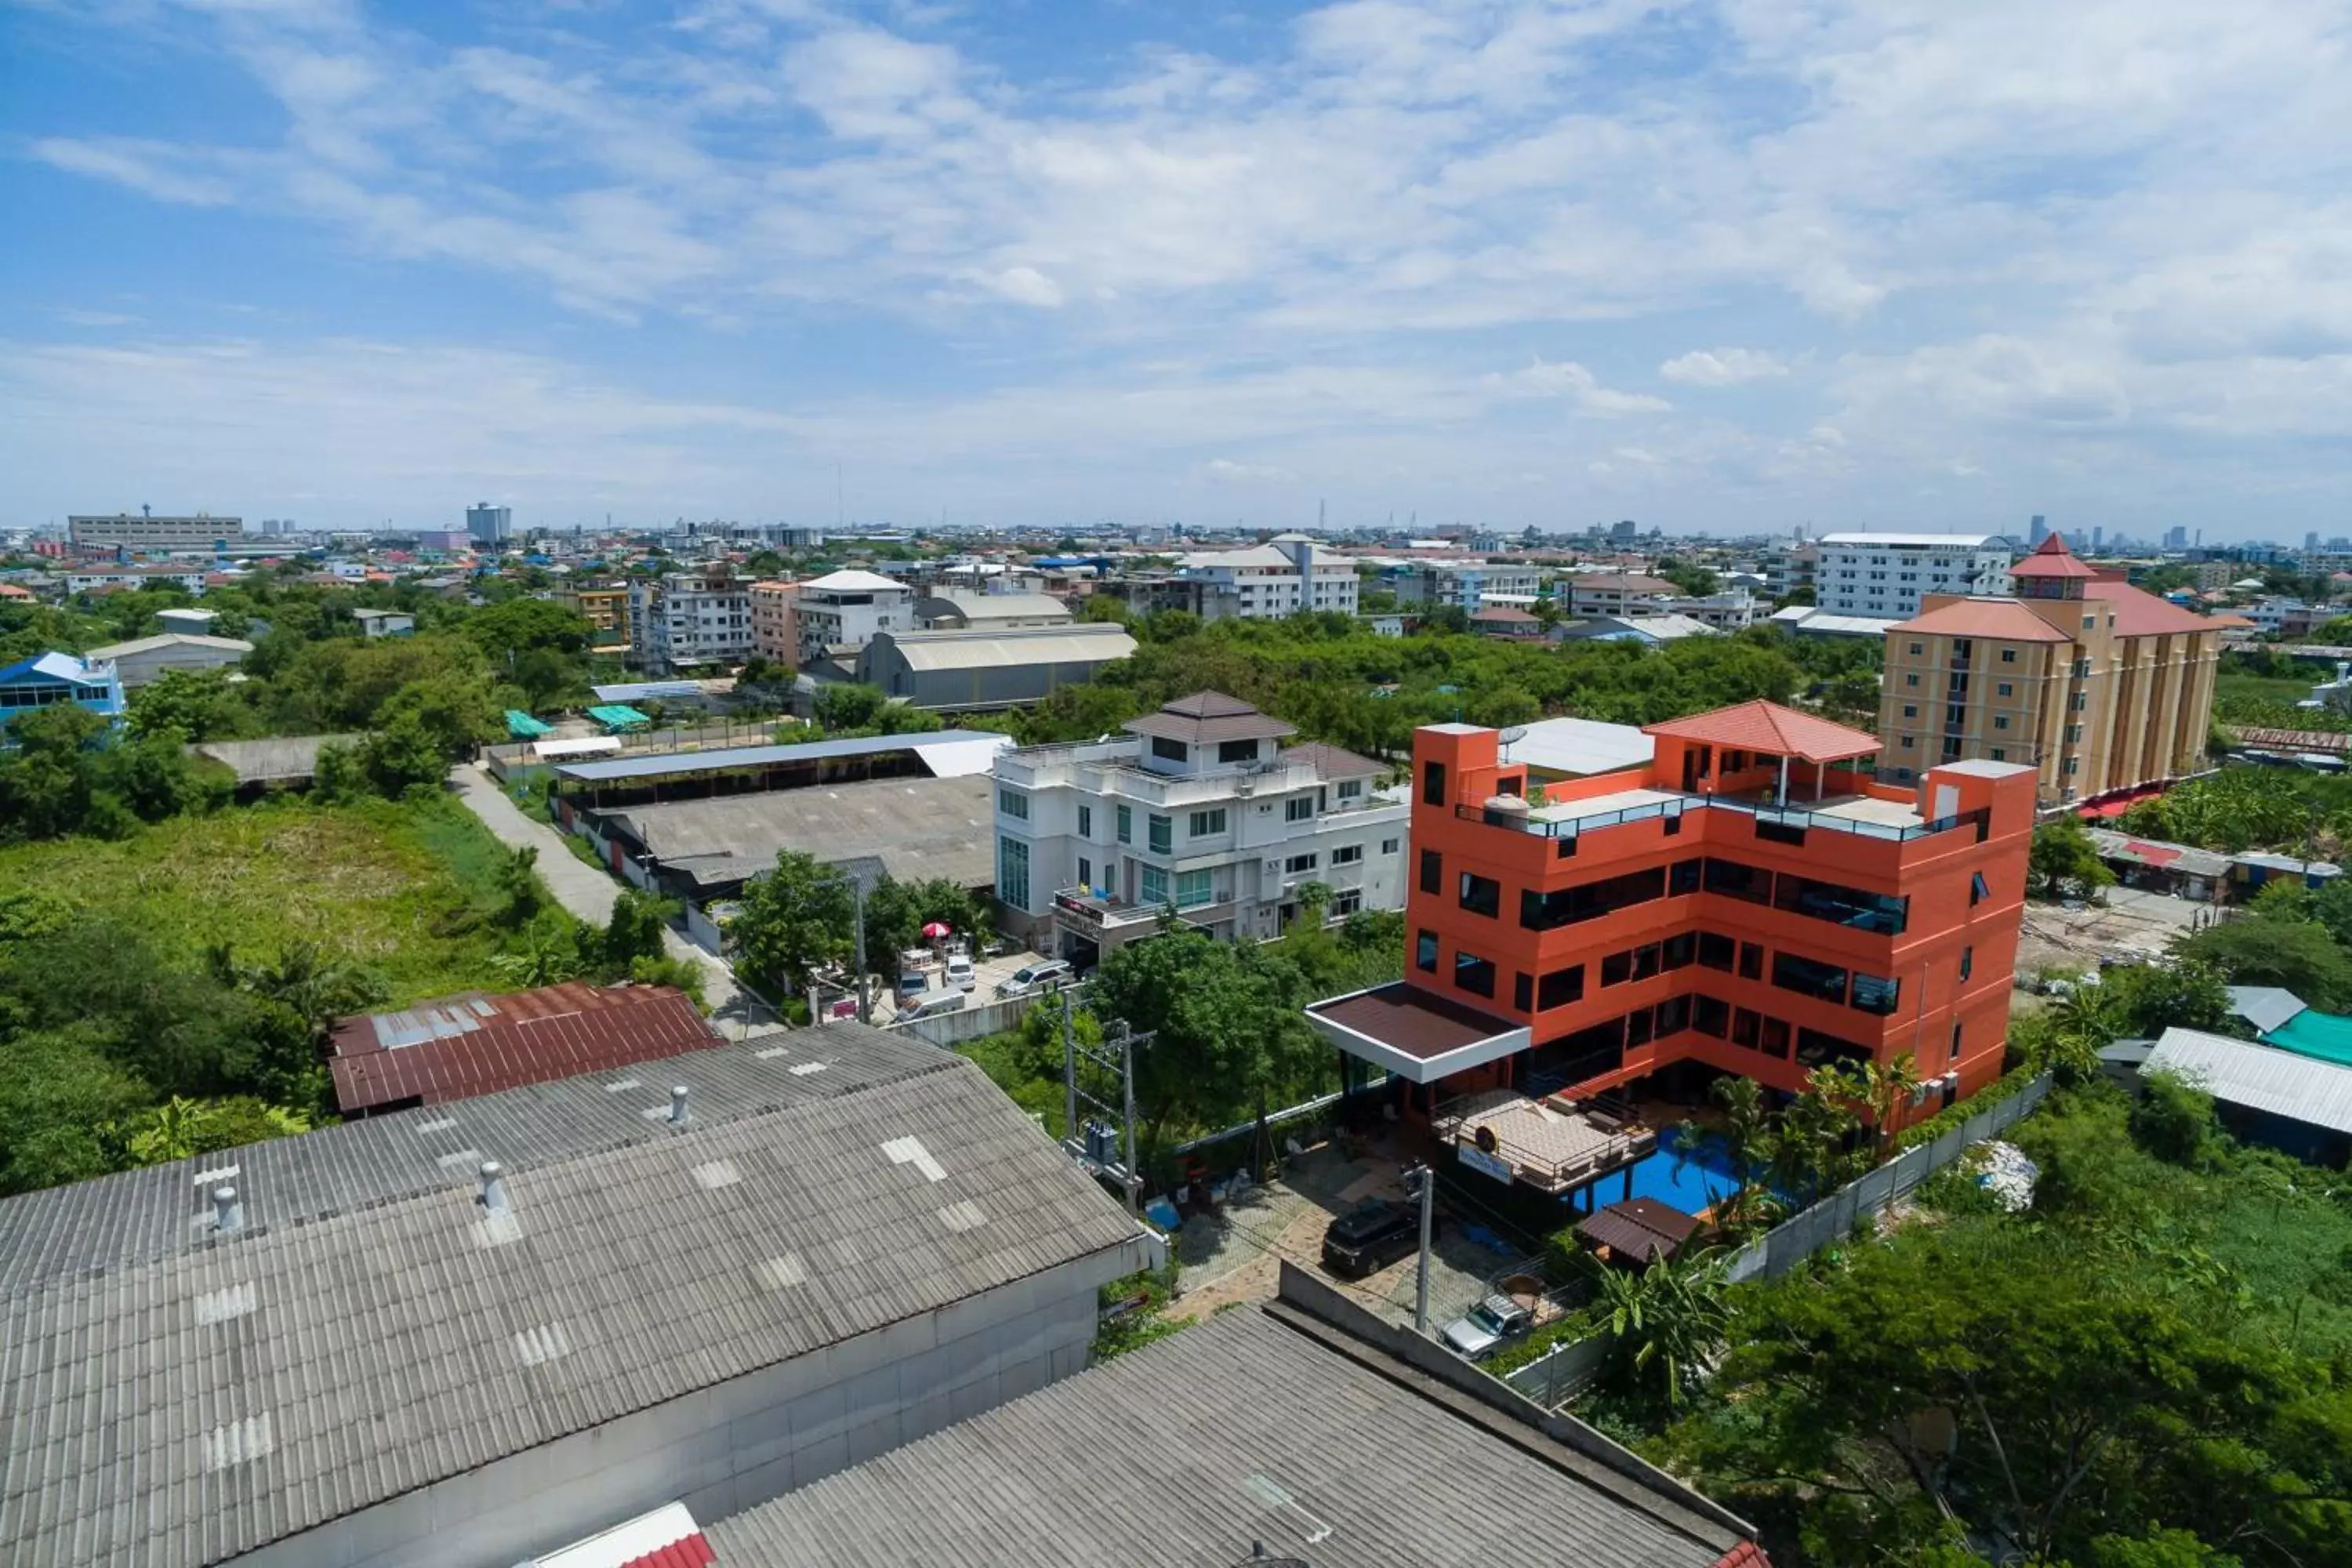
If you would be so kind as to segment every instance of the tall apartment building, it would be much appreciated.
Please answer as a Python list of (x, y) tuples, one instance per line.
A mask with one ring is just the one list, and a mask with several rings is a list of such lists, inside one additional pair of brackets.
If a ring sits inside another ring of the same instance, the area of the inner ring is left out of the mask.
[(1406, 807), (1376, 795), (1381, 763), (1322, 744), (1280, 747), (1296, 729), (1231, 696), (1206, 691), (1171, 702), (1109, 741), (1006, 750), (994, 760), (1000, 922), (1040, 948), (1087, 964), (1126, 942), (1154, 932), (1165, 907), (1220, 937), (1273, 937), (1295, 912), (1298, 887), (1315, 881), (1333, 889), (1332, 916), (1402, 905)]
[(469, 507), (467, 511), (467, 534), (476, 545), (496, 547), (506, 543), (511, 539), (511, 508), (484, 502)]
[(801, 659), (796, 603), (799, 584), (790, 580), (765, 580), (751, 584), (749, 595), (752, 651), (772, 663), (797, 668)]
[(1759, 563), (1764, 579), (1764, 592), (1769, 598), (1779, 600), (1804, 588), (1818, 588), (1820, 547), (1816, 544), (1801, 542), (1790, 546), (1774, 548)]
[(1888, 628), (1880, 721), (1882, 776), (1902, 784), (1946, 761), (1978, 758), (2033, 767), (2045, 805), (2084, 799), (2188, 774), (2202, 764), (2210, 729), (2221, 630), (2208, 619), (2094, 570), (2073, 555), (2057, 533), (2014, 566), (2015, 597), (1932, 596), (1922, 614)]
[(878, 631), (914, 630), (913, 603), (917, 591), (909, 585), (872, 572), (844, 569), (796, 584), (793, 607), (799, 662), (804, 665), (824, 658), (832, 648), (861, 649)]
[(1496, 599), (1517, 605), (1539, 594), (1543, 574), (1535, 566), (1506, 563), (1427, 561), (1412, 563), (1383, 572), (1381, 581), (1395, 593), (1401, 608), (1408, 610), (1452, 606), (1472, 615)]
[(139, 515), (68, 516), (68, 535), (75, 545), (136, 552), (210, 551), (220, 545), (241, 542), (245, 526), (239, 517), (215, 517), (201, 512), (189, 516), (153, 516), (144, 507)]
[(1183, 557), (1182, 571), (1185, 578), (1203, 584), (1203, 618), (1278, 619), (1304, 609), (1356, 615), (1359, 602), (1359, 581), (1352, 563), (1329, 558), (1315, 540), (1304, 535), (1286, 533), (1255, 548)]
[(2004, 595), (2010, 591), (2011, 546), (2006, 537), (1995, 534), (1919, 534), (1914, 533), (1828, 533), (1819, 542), (1815, 587), (1817, 606), (1828, 613), (1894, 620), (1918, 614), (1924, 597), (1932, 594)]
[(555, 601), (581, 615), (590, 625), (589, 650), (593, 654), (610, 657), (626, 657), (632, 650), (629, 607), (631, 588), (624, 582), (586, 583), (568, 582), (555, 592)]
[(1655, 1149), (1654, 1132), (1627, 1120), (1643, 1100), (1705, 1104), (1708, 1081), (1729, 1073), (1793, 1095), (1816, 1065), (1912, 1062), (1922, 1086), (1896, 1115), (1909, 1121), (1978, 1089), (2000, 1074), (2034, 812), (2031, 768), (1979, 761), (1938, 766), (1911, 790), (1879, 784), (1850, 766), (1878, 749), (1876, 737), (1762, 701), (1644, 728), (1656, 748), (1649, 766), (1530, 789), (1525, 764), (1507, 761), (1497, 731), (1454, 723), (1415, 732), (1404, 980), (1312, 1005), (1308, 1022), (1355, 1062), (1403, 1081), (1402, 1110), (1454, 1145), (1460, 1163), (1496, 1180), (1605, 1203), (1620, 1195), (1614, 1174)]
[(654, 581), (635, 580), (629, 584), (628, 624), (633, 659), (653, 675), (743, 661), (752, 649), (747, 586), (720, 567), (707, 572), (674, 574)]

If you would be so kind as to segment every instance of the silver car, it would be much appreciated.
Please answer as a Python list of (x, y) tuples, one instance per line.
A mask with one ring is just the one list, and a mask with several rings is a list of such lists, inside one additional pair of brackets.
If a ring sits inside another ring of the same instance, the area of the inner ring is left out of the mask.
[(1447, 1324), (1441, 1332), (1444, 1344), (1472, 1362), (1481, 1360), (1507, 1342), (1526, 1333), (1534, 1326), (1533, 1313), (1510, 1297), (1496, 1294), (1486, 1297), (1463, 1316)]

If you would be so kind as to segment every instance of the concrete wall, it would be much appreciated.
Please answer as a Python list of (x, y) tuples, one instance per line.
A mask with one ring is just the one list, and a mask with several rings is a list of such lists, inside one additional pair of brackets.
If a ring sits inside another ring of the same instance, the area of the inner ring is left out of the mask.
[(1132, 1244), (1087, 1258), (420, 1489), (238, 1558), (251, 1568), (505, 1568), (675, 1500), (707, 1521), (747, 1509), (1083, 1370), (1097, 1320), (1097, 1288), (1150, 1261), (1141, 1235)]

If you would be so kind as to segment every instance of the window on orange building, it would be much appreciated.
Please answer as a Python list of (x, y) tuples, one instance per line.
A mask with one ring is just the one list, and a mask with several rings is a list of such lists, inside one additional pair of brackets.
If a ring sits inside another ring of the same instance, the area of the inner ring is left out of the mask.
[(1670, 868), (1669, 877), (1668, 896), (1679, 896), (1696, 892), (1700, 889), (1704, 862), (1696, 857), (1675, 862)]
[(1787, 1022), (1768, 1016), (1763, 1020), (1759, 1048), (1768, 1054), (1785, 1060), (1789, 1057), (1790, 1037)]
[(1435, 933), (1423, 930), (1417, 935), (1415, 963), (1420, 969), (1433, 973), (1437, 971), (1439, 956), (1439, 940)]
[(1733, 1045), (1751, 1049), (1759, 1047), (1760, 1016), (1749, 1008), (1735, 1008), (1732, 1020), (1730, 1038)]
[(1513, 1005), (1518, 1011), (1533, 1011), (1534, 978), (1525, 972), (1514, 972)]
[(1443, 858), (1441, 852), (1432, 849), (1424, 849), (1420, 852), (1420, 867), (1419, 884), (1421, 892), (1434, 895), (1442, 893), (1443, 883)]
[(1899, 1009), (1900, 979), (1874, 976), (1857, 972), (1853, 978), (1851, 1005), (1855, 1009), (1882, 1016), (1891, 1015)]
[(1629, 951), (1604, 955), (1600, 967), (1600, 985), (1604, 988), (1625, 983), (1631, 978), (1633, 953)]
[(1846, 1000), (1848, 974), (1845, 969), (1780, 950), (1774, 954), (1771, 983), (1775, 987), (1841, 1005)]
[(1639, 981), (1654, 977), (1661, 972), (1661, 945), (1656, 943), (1649, 943), (1633, 950), (1633, 979)]
[(1466, 911), (1491, 918), (1498, 916), (1500, 902), (1500, 884), (1495, 880), (1468, 871), (1460, 873), (1458, 906)]
[(1956, 1021), (1952, 1027), (1948, 1060), (1957, 1061), (1961, 1054), (1963, 1025)]
[(1577, 964), (1549, 972), (1542, 975), (1538, 983), (1537, 1005), (1538, 1010), (1548, 1010), (1570, 1004), (1581, 998), (1583, 994), (1584, 966)]
[(1705, 865), (1704, 882), (1705, 891), (1758, 903), (1769, 903), (1772, 900), (1773, 873), (1733, 861), (1709, 857)]
[(1728, 1028), (1730, 1009), (1727, 1004), (1717, 998), (1702, 994), (1692, 998), (1691, 1026), (1701, 1032), (1718, 1038), (1725, 1037)]
[(1647, 1007), (1636, 1009), (1626, 1016), (1626, 1044), (1630, 1047), (1646, 1045), (1654, 1039), (1654, 1022), (1653, 1010)]
[(1655, 1011), (1655, 1032), (1658, 1038), (1665, 1038), (1690, 1027), (1691, 997), (1670, 997), (1659, 1004)]
[(1441, 806), (1447, 805), (1447, 777), (1445, 764), (1433, 761), (1425, 763), (1423, 768), (1422, 798), (1424, 805)]
[(1696, 938), (1695, 933), (1684, 932), (1665, 940), (1662, 946), (1662, 967), (1668, 972), (1689, 966), (1695, 952)]
[(1492, 960), (1457, 950), (1454, 973), (1454, 984), (1458, 988), (1484, 997), (1491, 998), (1495, 992), (1496, 967)]
[(1737, 945), (1732, 939), (1717, 933), (1704, 931), (1697, 934), (1696, 952), (1697, 961), (1701, 965), (1727, 973), (1733, 970)]
[(1959, 961), (1958, 978), (1964, 984), (1971, 978), (1973, 964), (1973, 946), (1965, 946)]

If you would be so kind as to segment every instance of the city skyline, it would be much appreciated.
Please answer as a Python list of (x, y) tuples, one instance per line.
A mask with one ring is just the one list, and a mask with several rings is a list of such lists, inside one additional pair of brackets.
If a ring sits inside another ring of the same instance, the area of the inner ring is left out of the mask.
[(0, 186), (31, 237), (0, 258), (0, 527), (154, 505), (338, 526), (455, 527), (483, 495), (513, 503), (518, 528), (679, 516), (808, 522), (1309, 524), (1327, 499), (1334, 530), (1399, 519), (1564, 530), (1625, 516), (1676, 532), (1990, 530), (2021, 537), (2033, 512), (2072, 538), (2201, 530), (2206, 543), (2345, 531), (2337, 447), (2352, 422), (2352, 209), (2341, 199), (2344, 35), (2330, 6), (1813, 5), (1398, 6), (1370, 1), (1232, 17), (1156, 5), (1015, 15), (736, 4), (400, 12), (331, 0), (145, 5), (102, 1), (6, 13), (0, 45), (16, 61)]

